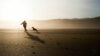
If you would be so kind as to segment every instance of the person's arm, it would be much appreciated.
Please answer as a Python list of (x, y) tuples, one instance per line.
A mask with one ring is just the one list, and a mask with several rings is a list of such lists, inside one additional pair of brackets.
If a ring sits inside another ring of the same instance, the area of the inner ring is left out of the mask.
[(20, 25), (22, 25), (24, 23), (22, 22)]

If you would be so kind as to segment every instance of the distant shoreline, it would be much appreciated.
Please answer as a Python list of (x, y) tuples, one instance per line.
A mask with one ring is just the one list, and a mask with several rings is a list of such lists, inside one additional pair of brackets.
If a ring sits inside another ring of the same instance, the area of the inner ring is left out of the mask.
[[(72, 29), (37, 29), (40, 31), (78, 31), (76, 30), (81, 31), (87, 31), (85, 30), (90, 31), (96, 31), (100, 30), (100, 28), (78, 28), (74, 29), (70, 28)], [(24, 29), (0, 29), (0, 31), (24, 31)], [(28, 31), (34, 31), (32, 29), (28, 29)]]

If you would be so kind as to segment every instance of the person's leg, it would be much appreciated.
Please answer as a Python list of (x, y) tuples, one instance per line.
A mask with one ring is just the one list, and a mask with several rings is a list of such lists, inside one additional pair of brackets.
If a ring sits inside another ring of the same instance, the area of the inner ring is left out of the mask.
[(26, 26), (24, 26), (24, 30), (27, 31)]
[(25, 27), (25, 31), (27, 31), (26, 26)]

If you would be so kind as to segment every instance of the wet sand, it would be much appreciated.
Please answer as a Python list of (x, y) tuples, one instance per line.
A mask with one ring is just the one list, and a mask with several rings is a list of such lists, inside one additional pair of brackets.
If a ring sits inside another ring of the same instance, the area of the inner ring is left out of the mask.
[(28, 31), (26, 32), (17, 30), (15, 31), (6, 31), (8, 30), (4, 31), (5, 30), (0, 31), (0, 56), (100, 56), (100, 32), (99, 32), (100, 30), (98, 29), (89, 29), (91, 30), (85, 29), (78, 29), (70, 30), (72, 29), (68, 30), (70, 29), (66, 30), (40, 30), (40, 34), (36, 33), (32, 31)]

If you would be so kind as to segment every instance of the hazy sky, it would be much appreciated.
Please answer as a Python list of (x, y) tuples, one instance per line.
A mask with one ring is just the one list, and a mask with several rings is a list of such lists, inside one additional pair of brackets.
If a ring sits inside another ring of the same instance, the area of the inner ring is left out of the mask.
[(39, 19), (37, 20), (41, 19), (40, 20), (44, 19), (48, 19), (61, 18), (78, 18), (82, 17), (80, 18), (87, 17), (93, 17), (100, 16), (100, 0), (0, 0), (0, 19), (12, 20), (27, 19), (25, 18), (30, 19), (36, 19), (34, 20)]

